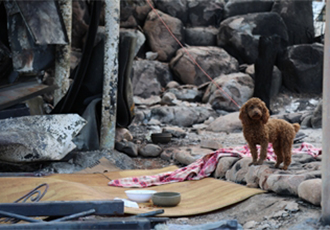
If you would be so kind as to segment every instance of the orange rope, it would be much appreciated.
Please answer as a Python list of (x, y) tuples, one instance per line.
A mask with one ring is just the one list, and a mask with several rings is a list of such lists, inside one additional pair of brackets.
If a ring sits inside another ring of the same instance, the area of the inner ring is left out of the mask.
[(240, 107), (236, 101), (227, 93), (209, 76), (206, 72), (197, 62), (192, 56), (189, 52), (176, 37), (164, 21), (160, 16), (157, 11), (152, 5), (149, 1), (151, 0), (146, 0), (149, 5), (156, 14), (161, 21), (163, 25), (164, 25), (171, 35), (175, 40), (183, 49), (188, 56), (199, 69), (204, 73), (219, 90), (229, 99), (239, 108), (241, 108)]

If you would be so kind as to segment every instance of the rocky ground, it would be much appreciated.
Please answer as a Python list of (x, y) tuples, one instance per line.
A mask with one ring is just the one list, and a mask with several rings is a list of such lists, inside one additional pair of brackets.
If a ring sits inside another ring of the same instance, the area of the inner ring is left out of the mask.
[[(321, 207), (313, 205), (297, 197), (280, 195), (270, 192), (266, 194), (257, 195), (230, 207), (202, 215), (186, 217), (172, 218), (168, 221), (169, 226), (173, 224), (184, 225), (198, 225), (225, 220), (229, 220), (236, 219), (245, 229), (330, 229), (330, 226), (322, 226), (319, 221), (321, 216)], [(173, 147), (183, 145), (189, 145), (198, 143), (201, 138), (210, 139), (218, 138), (219, 142), (225, 147), (241, 145), (245, 143), (242, 133), (223, 133), (203, 132), (202, 136), (192, 132), (179, 142), (175, 140), (161, 147)], [(176, 163), (156, 158), (139, 158), (133, 158), (137, 168), (153, 168), (162, 167)], [(304, 129), (303, 132), (308, 136), (303, 139), (308, 143), (312, 143), (316, 146), (321, 147), (322, 133), (322, 129)], [(137, 132), (135, 136), (140, 136)], [(144, 131), (140, 130), (142, 134)]]

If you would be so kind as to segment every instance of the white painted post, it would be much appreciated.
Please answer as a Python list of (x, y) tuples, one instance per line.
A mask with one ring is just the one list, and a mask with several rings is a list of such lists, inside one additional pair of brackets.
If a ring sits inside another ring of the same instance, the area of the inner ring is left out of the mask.
[(116, 126), (117, 96), (118, 72), (118, 60), (119, 40), (120, 6), (120, 0), (105, 0), (105, 31), (106, 37), (105, 42), (104, 65), (104, 79), (103, 86), (102, 109), (101, 131), (100, 146), (101, 149), (106, 149), (110, 150), (114, 149), (115, 131)]
[(71, 45), (72, 18), (72, 0), (59, 0), (58, 2), (68, 36), (69, 44), (65, 45), (56, 45), (55, 70), (55, 84), (60, 88), (54, 91), (54, 107), (66, 93), (69, 88), (70, 65)]
[(323, 91), (322, 130), (322, 214), (321, 221), (326, 225), (330, 225), (330, 141), (328, 140), (330, 133), (330, 80), (330, 18), (330, 4), (326, 4), (326, 24), (325, 35), (324, 58), (323, 81)]

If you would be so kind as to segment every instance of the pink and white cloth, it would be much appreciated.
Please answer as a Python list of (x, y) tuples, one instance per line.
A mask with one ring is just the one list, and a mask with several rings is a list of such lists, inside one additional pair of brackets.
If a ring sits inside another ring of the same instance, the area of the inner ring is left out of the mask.
[[(133, 177), (117, 179), (113, 180), (108, 183), (109, 186), (126, 187), (138, 187), (143, 188), (151, 186), (160, 185), (177, 182), (180, 182), (188, 180), (199, 180), (209, 176), (216, 169), (218, 161), (222, 157), (251, 157), (250, 149), (247, 145), (230, 148), (223, 148), (211, 153), (206, 155), (192, 163), (186, 166), (170, 172), (167, 172), (149, 176), (145, 176)], [(308, 154), (314, 157), (316, 157), (322, 154), (321, 148), (317, 148), (310, 144), (306, 143), (302, 143), (300, 147), (292, 150), (292, 154)], [(276, 156), (273, 149), (271, 144), (269, 144), (267, 152), (267, 160), (272, 161), (276, 161)], [(261, 149), (258, 145), (258, 151)]]

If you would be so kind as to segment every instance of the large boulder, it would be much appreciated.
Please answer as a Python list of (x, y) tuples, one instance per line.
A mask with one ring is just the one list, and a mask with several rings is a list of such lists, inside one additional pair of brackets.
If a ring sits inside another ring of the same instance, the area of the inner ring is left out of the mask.
[(217, 39), (218, 46), (225, 48), (228, 53), (237, 58), (240, 63), (254, 64), (258, 56), (258, 45), (260, 36), (270, 36), (276, 34), (280, 37), (283, 44), (286, 44), (288, 40), (287, 28), (283, 20), (277, 13), (271, 12), (267, 12), (265, 13), (256, 13), (237, 16), (231, 17), (221, 22)]
[(235, 111), (239, 110), (238, 106), (232, 101), (235, 101), (241, 107), (248, 99), (252, 97), (254, 89), (254, 84), (253, 80), (249, 75), (242, 73), (234, 73), (227, 75), (222, 75), (214, 79), (214, 83), (210, 83), (203, 97), (203, 102), (205, 103), (207, 102), (211, 104), (212, 108), (216, 110)]
[[(217, 47), (190, 47), (186, 49), (202, 68), (207, 73), (213, 78), (222, 74), (227, 74), (240, 71), (237, 60), (228, 54), (224, 49)], [(200, 70), (190, 58), (187, 54), (184, 49), (179, 49), (176, 54), (176, 56), (172, 59), (170, 63), (170, 67), (182, 83), (187, 84), (192, 84), (198, 86), (209, 81), (208, 77)]]
[(226, 4), (224, 9), (225, 9), (224, 17), (226, 18), (239, 15), (245, 15), (243, 14), (262, 12), (267, 12), (271, 11), (274, 1), (275, 0), (229, 0)]
[(300, 44), (312, 43), (314, 40), (314, 26), (312, 0), (294, 0), (296, 1), (288, 0), (282, 0), (280, 1), (275, 1), (273, 6), (272, 11), (278, 13), (283, 19), (286, 25), (289, 38), (289, 45)]
[(148, 98), (153, 95), (159, 95), (163, 88), (165, 88), (167, 84), (171, 81), (173, 77), (167, 64), (158, 61), (138, 60), (133, 61), (132, 74), (132, 78), (133, 94), (140, 97), (144, 98)]
[[(147, 2), (146, 0), (131, 0), (129, 1), (120, 1), (120, 27), (125, 28), (135, 28), (139, 26), (143, 26), (145, 20), (149, 12), (152, 10), (150, 6)], [(151, 0), (151, 4), (153, 4), (152, 2)]]
[(164, 124), (169, 124), (181, 127), (189, 127), (193, 125), (193, 124), (202, 123), (210, 117), (213, 116), (213, 117), (217, 116), (215, 111), (208, 107), (202, 106), (193, 107), (181, 106), (158, 106), (160, 107), (155, 107), (151, 109), (150, 119), (160, 120), (159, 121)]
[(242, 130), (242, 124), (239, 118), (239, 112), (234, 112), (223, 116), (220, 116), (210, 123), (206, 129), (207, 130), (215, 132), (228, 132), (226, 133), (241, 132)]
[(154, 3), (157, 9), (171, 16), (179, 19), (185, 24), (187, 23), (188, 17), (188, 10), (187, 1), (189, 0), (172, 1), (174, 0), (156, 0), (158, 1), (154, 1)]
[(279, 67), (282, 72), (283, 81), (283, 85), (291, 91), (297, 93), (322, 93), (323, 69), (323, 52), (324, 46), (318, 42), (313, 44), (306, 44), (290, 46), (286, 49), (280, 60)]
[(152, 51), (158, 53), (158, 60), (166, 62), (171, 60), (170, 59), (174, 56), (176, 51), (178, 50), (180, 46), (175, 39), (174, 39), (158, 17), (159, 15), (169, 28), (178, 40), (181, 42), (184, 40), (184, 33), (183, 26), (182, 22), (178, 19), (164, 13), (158, 10), (158, 15), (154, 11), (151, 11), (148, 15), (144, 25), (143, 29), (147, 38), (149, 45)]
[(197, 27), (185, 28), (185, 43), (191, 46), (216, 46), (217, 42), (217, 39), (218, 29), (210, 26), (211, 27)]
[(188, 3), (188, 8), (189, 12), (188, 19), (188, 24), (193, 27), (202, 26), (218, 26), (221, 21), (223, 17), (223, 14), (225, 2), (224, 0), (211, 0), (207, 1), (193, 0), (189, 0)]

